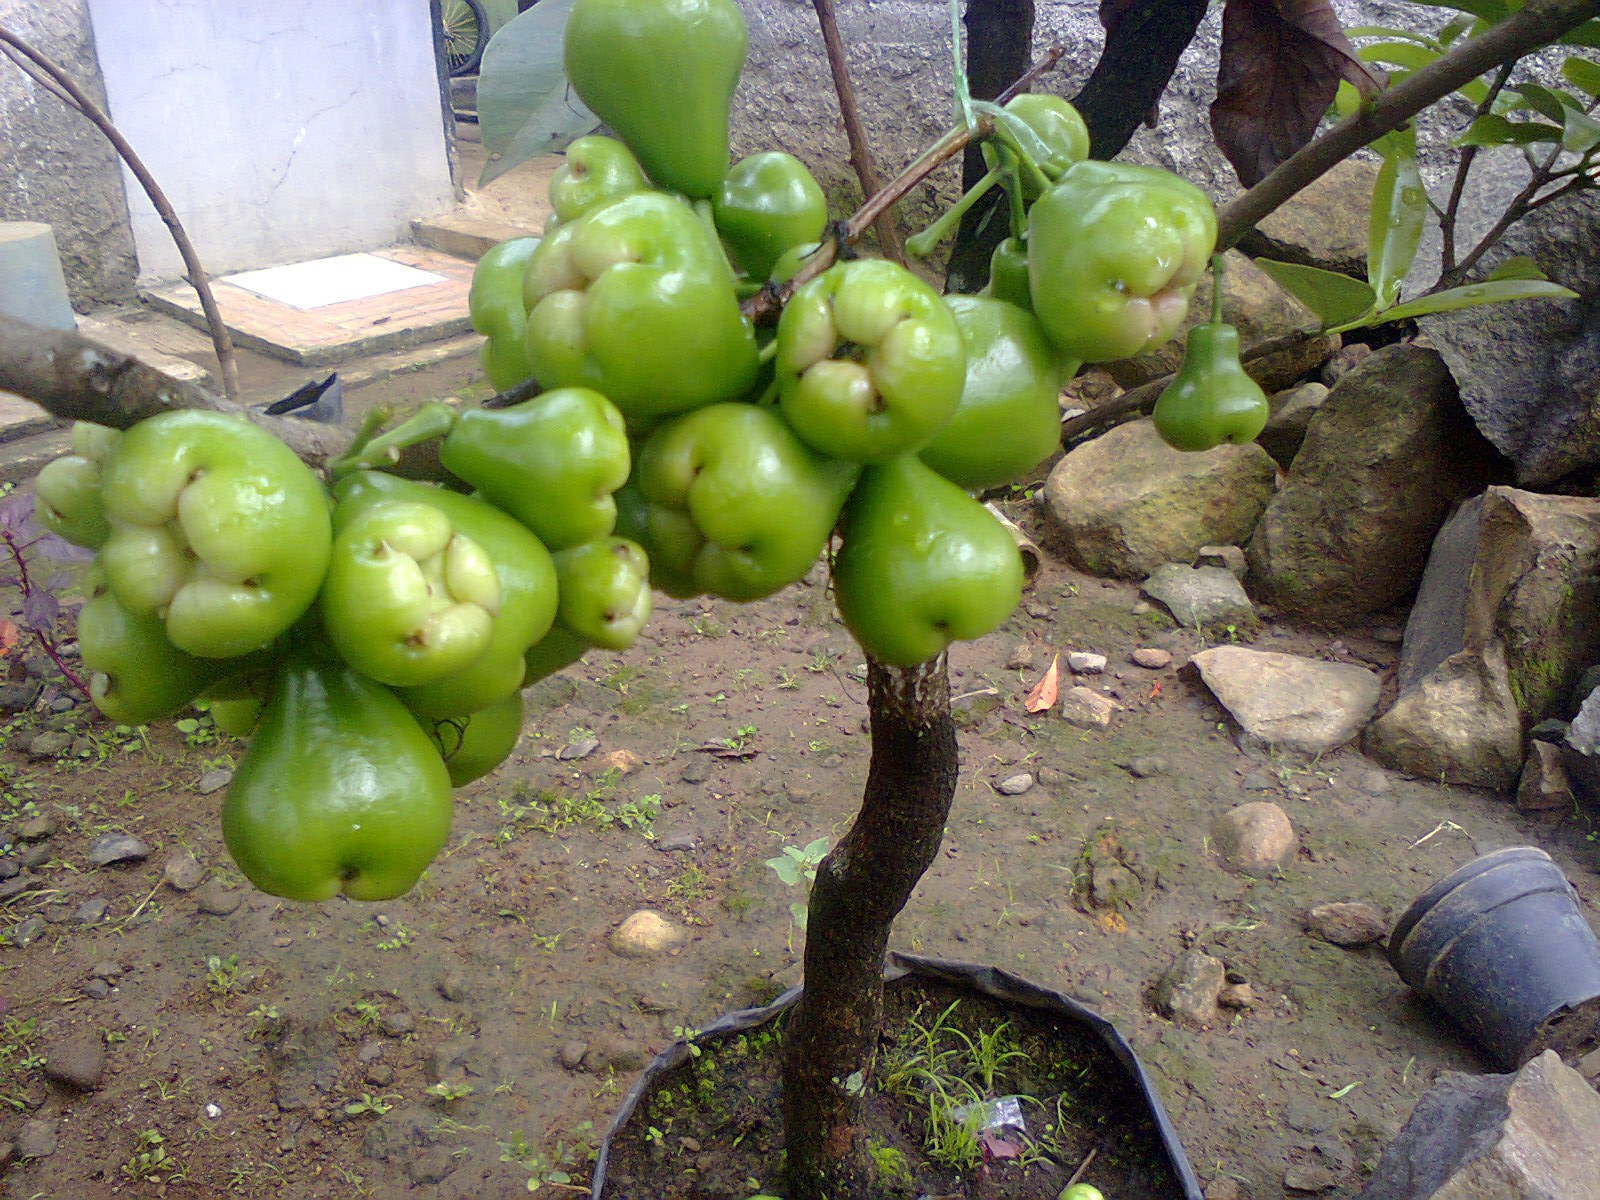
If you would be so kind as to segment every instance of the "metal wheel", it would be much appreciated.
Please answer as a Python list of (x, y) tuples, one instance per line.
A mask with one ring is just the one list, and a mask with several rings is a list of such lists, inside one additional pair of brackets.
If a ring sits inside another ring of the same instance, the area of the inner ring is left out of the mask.
[(487, 16), (479, 0), (442, 0), (440, 7), (442, 29), (448, 71), (452, 77), (473, 73), (477, 68), (490, 35)]

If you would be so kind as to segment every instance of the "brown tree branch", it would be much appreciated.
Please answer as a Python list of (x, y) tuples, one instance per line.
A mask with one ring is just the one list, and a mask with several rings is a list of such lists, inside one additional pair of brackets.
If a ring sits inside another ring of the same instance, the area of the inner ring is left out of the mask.
[(1462, 43), (1382, 94), (1325, 134), (1306, 145), (1219, 213), (1218, 250), (1232, 247), (1249, 229), (1339, 162), (1373, 140), (1406, 124), (1413, 116), (1466, 83), (1492, 69), (1548, 43), (1600, 13), (1600, 0), (1531, 0), (1525, 7), (1483, 34)]
[[(851, 160), (861, 184), (864, 196), (870, 197), (881, 191), (881, 180), (876, 169), (859, 116), (844, 49), (837, 25), (832, 0), (812, 0), (817, 14), (850, 149)], [(880, 244), (886, 257), (903, 264), (904, 252), (900, 237), (886, 208), (875, 223)]]
[(150, 416), (177, 409), (199, 409), (243, 414), (290, 446), (309, 466), (318, 467), (347, 448), (351, 435), (337, 427), (303, 420), (267, 416), (182, 381), (174, 380), (131, 357), (101, 345), (74, 332), (41, 328), (0, 314), (0, 390), (12, 392), (41, 405), (57, 417), (125, 429)]
[(196, 251), (168, 198), (135, 151), (104, 111), (65, 70), (9, 30), (0, 25), (0, 42), (26, 58), (26, 62), (9, 55), (17, 66), (60, 98), (64, 92), (73, 107), (108, 139), (144, 189), (158, 215), (167, 226), (185, 265), (188, 279), (197, 294), (213, 341), (226, 397), (237, 404), (240, 398), (236, 360), (230, 335), (218, 309), (203, 266)]

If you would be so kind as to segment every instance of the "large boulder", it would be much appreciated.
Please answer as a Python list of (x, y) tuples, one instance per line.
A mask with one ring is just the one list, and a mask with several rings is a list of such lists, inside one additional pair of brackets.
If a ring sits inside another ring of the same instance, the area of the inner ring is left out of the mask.
[(1423, 319), (1423, 327), (1459, 381), (1463, 403), (1487, 438), (1515, 464), (1517, 481), (1529, 485), (1548, 483), (1578, 469), (1600, 463), (1600, 259), (1600, 197), (1590, 191), (1541, 208), (1510, 229), (1479, 265), (1482, 272), (1513, 256), (1531, 256), (1550, 278), (1578, 292), (1578, 300), (1522, 302), (1464, 309)]
[(1233, 646), (1221, 646), (1195, 654), (1191, 660), (1206, 685), (1238, 725), (1243, 744), (1314, 757), (1353, 740), (1375, 713), (1381, 690), (1380, 678), (1367, 668)]
[(1190, 562), (1202, 545), (1242, 543), (1255, 527), (1272, 494), (1276, 468), (1270, 456), (1257, 445), (1224, 446), (1202, 453), (1184, 453), (1167, 446), (1148, 419), (1121, 425), (1069, 452), (1053, 469), (1040, 495), (1046, 521), (1076, 566), (1097, 575), (1142, 579), (1166, 562)]
[(1364, 731), (1362, 746), (1367, 753), (1384, 764), (1426, 779), (1503, 791), (1511, 789), (1521, 767), (1522, 723), (1509, 683), (1504, 645), (1496, 638), (1480, 652), (1464, 651), (1450, 656), (1399, 697), (1393, 707)]
[(1333, 167), (1269, 215), (1241, 239), (1240, 247), (1253, 256), (1338, 272), (1365, 280), (1369, 234), (1368, 215), (1379, 164), (1369, 159), (1349, 158)]
[(1313, 417), (1284, 484), (1271, 501), (1246, 551), (1263, 597), (1296, 615), (1329, 622), (1350, 621), (1408, 597), (1421, 577), (1430, 545), (1452, 505), (1488, 483), (1497, 459), (1459, 405), (1454, 381), (1439, 354), (1415, 345), (1397, 344), (1377, 351), (1339, 380)]
[(1579, 1072), (1565, 1065), (1554, 1051), (1547, 1051), (1514, 1074), (1478, 1076), (1446, 1073), (1418, 1101), (1404, 1127), (1388, 1146), (1357, 1200), (1600, 1200), (1600, 1097)]

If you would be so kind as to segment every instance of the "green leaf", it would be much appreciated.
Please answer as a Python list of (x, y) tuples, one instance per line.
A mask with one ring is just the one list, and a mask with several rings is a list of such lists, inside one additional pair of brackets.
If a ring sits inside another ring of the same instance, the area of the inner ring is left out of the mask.
[(1563, 78), (1570, 84), (1592, 97), (1600, 97), (1600, 65), (1589, 59), (1571, 55), (1564, 62), (1561, 71)]
[(827, 837), (821, 837), (808, 844), (803, 850), (804, 860), (809, 863), (819, 863), (827, 852), (829, 841)]
[(765, 864), (774, 871), (785, 885), (792, 886), (799, 882), (802, 872), (802, 867), (794, 858), (782, 856), (766, 860)]
[(792, 902), (790, 906), (791, 916), (794, 924), (803, 932), (807, 931), (808, 915), (808, 905), (801, 902)]
[(1419, 70), (1435, 61), (1442, 54), (1439, 50), (1410, 42), (1387, 41), (1362, 46), (1358, 51), (1358, 56), (1362, 61), (1389, 64), (1411, 71)]
[(1379, 312), (1394, 303), (1417, 252), (1427, 215), (1427, 196), (1415, 155), (1392, 155), (1385, 158), (1374, 186), (1369, 217), (1368, 278)]
[(480, 128), (485, 151), (493, 157), (481, 173), (480, 186), (489, 182), (536, 155), (556, 152), (601, 124), (569, 88), (562, 59), (563, 29), (574, 0), (543, 0), (495, 32), (487, 47), (481, 63), (477, 97)]
[(179, 732), (185, 734), (193, 734), (198, 732), (201, 726), (199, 719), (189, 718), (184, 718), (174, 722), (174, 728)]
[(1552, 121), (1559, 122), (1564, 121), (1564, 114), (1568, 106), (1561, 95), (1553, 90), (1537, 84), (1528, 83), (1519, 85), (1512, 89), (1522, 96), (1533, 109)]
[(1441, 46), (1448, 47), (1463, 35), (1469, 32), (1477, 21), (1470, 15), (1459, 15), (1443, 25), (1437, 38)]
[(1366, 283), (1338, 273), (1310, 267), (1259, 258), (1252, 261), (1279, 285), (1313, 312), (1324, 328), (1355, 320), (1373, 309), (1375, 298), (1373, 291)]
[(1488, 146), (1559, 142), (1563, 136), (1563, 128), (1539, 122), (1513, 122), (1494, 114), (1487, 114), (1476, 119), (1472, 124), (1456, 141), (1457, 146)]
[(1589, 47), (1600, 47), (1600, 19), (1593, 19), (1572, 30), (1558, 39), (1559, 44)]
[(1526, 256), (1516, 256), (1497, 266), (1486, 276), (1486, 280), (1543, 280), (1547, 278), (1534, 260)]
[(1475, 106), (1481, 105), (1487, 99), (1489, 92), (1488, 85), (1480, 79), (1474, 79), (1456, 88), (1456, 93), (1461, 95)]
[(1502, 279), (1485, 281), (1439, 292), (1397, 305), (1385, 311), (1339, 327), (1339, 331), (1367, 327), (1383, 323), (1490, 304), (1529, 299), (1575, 299), (1578, 294), (1556, 283), (1543, 280)]
[(1434, 49), (1439, 49), (1440, 45), (1436, 39), (1423, 33), (1390, 27), (1380, 26), (1361, 26), (1345, 29), (1345, 33), (1349, 38), (1372, 37), (1403, 40)]
[(1569, 107), (1565, 114), (1565, 124), (1562, 141), (1563, 150), (1580, 155), (1586, 155), (1600, 144), (1600, 122), (1585, 113)]
[(1448, 8), (1486, 20), (1492, 23), (1503, 20), (1510, 15), (1513, 7), (1504, 0), (1418, 0), (1418, 2), (1433, 7)]

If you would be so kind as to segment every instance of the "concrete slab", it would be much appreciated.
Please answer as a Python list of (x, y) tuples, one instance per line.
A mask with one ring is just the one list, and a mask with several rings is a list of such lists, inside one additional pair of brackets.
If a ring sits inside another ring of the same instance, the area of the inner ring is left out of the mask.
[(466, 192), (465, 199), (447, 211), (412, 221), (412, 236), (417, 243), (474, 261), (495, 244), (516, 237), (539, 236), (552, 211), (547, 200), (550, 178), (565, 161), (562, 155), (540, 156), (521, 165), (481, 189), (475, 184), (487, 160), (481, 142), (459, 139), (457, 145)]
[[(320, 367), (451, 338), (470, 331), (466, 300), (473, 266), (468, 262), (424, 247), (398, 246), (372, 252), (373, 256), (436, 276), (438, 282), (306, 308), (292, 307), (221, 279), (212, 283), (217, 303), (236, 345), (303, 366)], [(175, 284), (145, 293), (153, 307), (203, 328), (205, 319), (191, 287)]]

